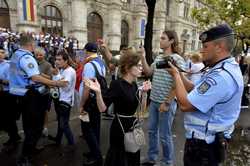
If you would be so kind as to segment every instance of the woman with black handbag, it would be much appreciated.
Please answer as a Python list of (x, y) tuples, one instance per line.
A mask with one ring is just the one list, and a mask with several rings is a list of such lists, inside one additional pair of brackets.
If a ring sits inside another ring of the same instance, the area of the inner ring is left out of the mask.
[[(105, 166), (140, 166), (140, 150), (134, 153), (126, 152), (124, 144), (124, 133), (128, 132), (133, 126), (135, 119), (134, 115), (137, 109), (139, 103), (138, 99), (140, 98), (138, 89), (137, 85), (135, 81), (141, 74), (142, 70), (142, 66), (140, 62), (140, 56), (135, 53), (130, 53), (121, 57), (120, 62), (120, 71), (122, 76), (121, 79), (111, 81), (110, 87), (107, 93), (102, 96), (99, 83), (95, 80), (84, 80), (85, 86), (95, 91), (97, 96), (96, 98), (98, 107), (101, 112), (105, 111), (112, 102), (114, 105), (114, 109), (115, 117), (112, 123), (110, 130), (110, 146), (107, 155), (106, 154)], [(142, 97), (150, 89), (151, 85), (149, 81), (145, 81), (143, 85), (142, 92)], [(144, 101), (146, 100), (146, 96), (145, 99), (141, 99)]]

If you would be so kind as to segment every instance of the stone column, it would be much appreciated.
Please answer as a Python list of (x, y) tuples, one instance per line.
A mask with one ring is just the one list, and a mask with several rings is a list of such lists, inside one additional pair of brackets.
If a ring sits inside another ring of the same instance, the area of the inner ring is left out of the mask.
[(71, 14), (72, 25), (70, 31), (71, 34), (79, 40), (79, 42), (80, 48), (83, 44), (87, 43), (87, 12), (86, 1), (84, 0), (73, 0), (72, 3), (72, 16)]
[(109, 47), (112, 50), (119, 50), (121, 42), (121, 8), (121, 2), (117, 1), (112, 1), (109, 6), (109, 25), (108, 36), (107, 34)]
[(24, 31), (27, 32), (36, 32), (36, 33), (40, 31), (40, 29), (37, 18), (37, 9), (35, 3), (36, 5), (36, 0), (33, 0), (34, 17), (34, 20), (25, 20), (24, 14), (25, 15), (23, 10), (24, 10), (25, 7), (22, 0), (18, 0), (20, 1), (17, 1), (17, 12), (19, 21), (18, 19), (17, 24), (17, 30), (20, 32)]

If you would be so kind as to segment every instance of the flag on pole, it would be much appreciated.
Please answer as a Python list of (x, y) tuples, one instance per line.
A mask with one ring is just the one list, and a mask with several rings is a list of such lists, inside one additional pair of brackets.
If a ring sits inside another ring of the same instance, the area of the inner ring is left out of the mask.
[(35, 21), (34, 14), (34, 0), (23, 0), (23, 12), (24, 20), (29, 21)]

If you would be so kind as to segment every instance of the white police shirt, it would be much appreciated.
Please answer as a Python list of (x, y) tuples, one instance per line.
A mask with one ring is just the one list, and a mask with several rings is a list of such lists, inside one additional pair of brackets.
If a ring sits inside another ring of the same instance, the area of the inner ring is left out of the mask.
[(208, 143), (212, 143), (214, 141), (216, 132), (224, 132), (224, 135), (229, 138), (234, 128), (234, 122), (238, 119), (240, 111), (241, 98), (243, 91), (243, 80), (241, 72), (238, 64), (234, 58), (228, 58), (212, 67), (208, 72), (204, 74), (193, 90), (188, 94), (188, 99), (191, 104), (196, 108), (196, 111), (192, 112), (185, 113), (184, 120), (184, 124), (186, 131), (186, 138), (195, 138), (204, 140)]

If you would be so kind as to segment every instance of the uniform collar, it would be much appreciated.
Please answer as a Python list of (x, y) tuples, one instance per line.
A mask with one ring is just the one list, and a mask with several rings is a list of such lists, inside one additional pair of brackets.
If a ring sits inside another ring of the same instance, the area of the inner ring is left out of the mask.
[(220, 60), (214, 64), (209, 67), (211, 69), (216, 68), (222, 66), (220, 65), (226, 62), (232, 62), (234, 58), (230, 56), (229, 56), (225, 58)]
[(28, 50), (20, 48), (19, 50), (26, 52), (27, 52), (31, 55), (33, 56), (33, 54)]

